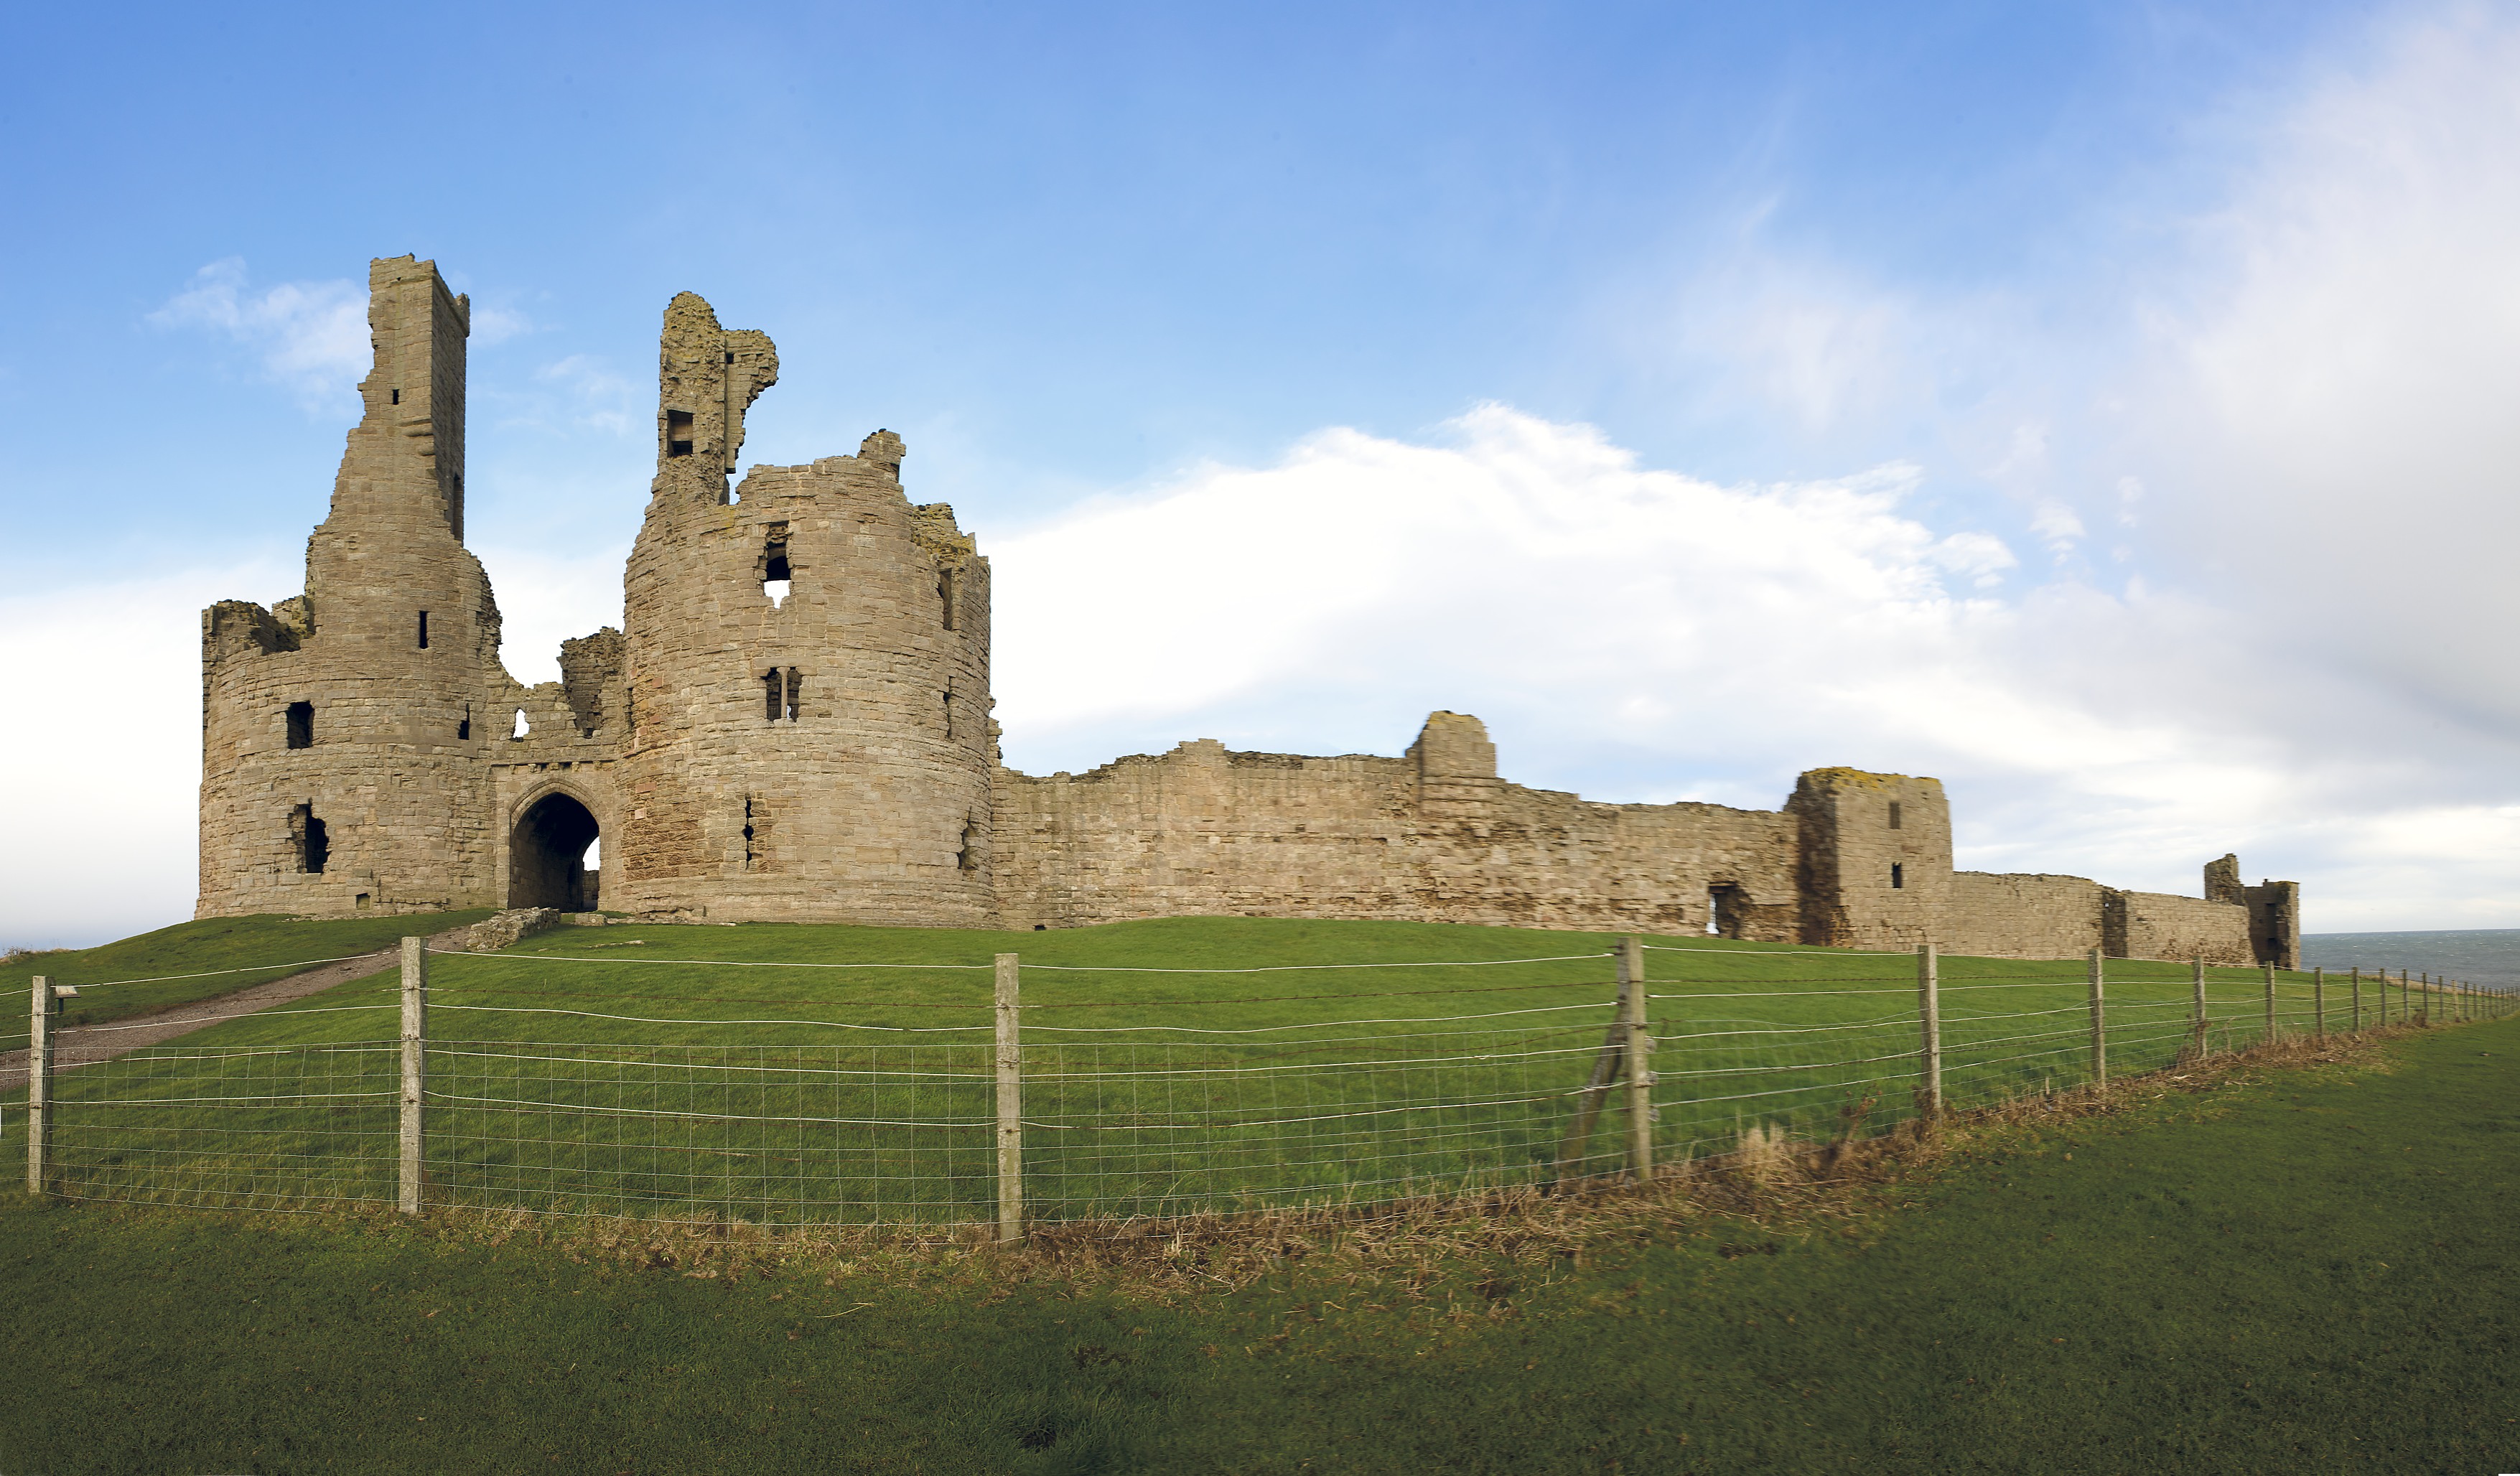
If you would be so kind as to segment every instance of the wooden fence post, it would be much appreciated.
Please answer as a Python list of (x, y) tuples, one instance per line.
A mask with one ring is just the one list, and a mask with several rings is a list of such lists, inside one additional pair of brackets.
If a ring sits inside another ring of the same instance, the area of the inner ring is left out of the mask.
[(1917, 947), (1917, 968), (1921, 1039), (1921, 1072), (1920, 1104), (1928, 1121), (1938, 1120), (1944, 1109), (1938, 989), (1938, 958), (1935, 945), (1926, 942)]
[(1008, 953), (995, 955), (996, 1127), (997, 1240), (1012, 1247), (1023, 1239), (1021, 1118), (1022, 1075), (1019, 1025), (1019, 954)]
[(2200, 955), (2191, 961), (2193, 1055), (2198, 1061), (2202, 1061), (2208, 1053), (2208, 1025), (2206, 988), (2206, 965)]
[(2262, 1044), (2271, 1045), (2275, 1041), (2277, 1025), (2274, 966), (2272, 962), (2263, 964), (2264, 992), (2264, 1029)]
[(2360, 965), (2355, 965), (2352, 970), (2351, 983), (2352, 1016), (2354, 1032), (2359, 1033), (2362, 1028), (2362, 1011), (2361, 989), (2362, 979)]
[(1614, 1016), (1596, 1056), (1584, 1087), (1578, 1091), (1575, 1115), (1561, 1138), (1552, 1169), (1552, 1183), (1565, 1180), (1588, 1153), (1590, 1141), (1610, 1090), (1629, 1058), (1629, 1012), (1632, 988), (1627, 979), (1628, 967), (1624, 946), (1609, 951), (1618, 959), (1620, 975)]
[(2315, 1036), (2323, 1039), (2325, 1032), (2324, 1026), (2323, 966), (2318, 966), (2314, 968), (2314, 1010)]
[(2399, 971), (2400, 1005), (2400, 1021), (2403, 1026), (2413, 1022), (2413, 1000), (2409, 982), (2408, 971), (2402, 967)]
[(1627, 1024), (1626, 1066), (1628, 1075), (1629, 1159), (1631, 1172), (1638, 1185), (1649, 1184), (1653, 1178), (1652, 1149), (1654, 1115), (1651, 1095), (1654, 1079), (1646, 1058), (1655, 1047), (1649, 1031), (1642, 939), (1632, 936), (1622, 940), (1618, 966), (1623, 985), (1623, 1016)]
[(401, 945), (401, 1070), (397, 1209), (405, 1215), (421, 1213), (423, 1177), (423, 1100), (425, 1081), (426, 1009), (426, 939), (406, 936)]
[(32, 979), (28, 1071), (27, 1125), (27, 1193), (37, 1195), (44, 1193), (48, 1169), (51, 1122), (50, 1092), (54, 1053), (49, 1024), (53, 997), (48, 977), (39, 975)]
[(2094, 1086), (2105, 1088), (2107, 1081), (2103, 994), (2103, 957), (2100, 949), (2094, 948), (2089, 951), (2089, 974), (2092, 1076)]

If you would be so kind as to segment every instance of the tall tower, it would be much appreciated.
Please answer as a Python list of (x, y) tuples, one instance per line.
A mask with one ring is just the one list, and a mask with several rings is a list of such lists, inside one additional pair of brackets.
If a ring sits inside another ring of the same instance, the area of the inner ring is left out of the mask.
[(1948, 800), (1938, 780), (1838, 768), (1804, 772), (1785, 808), (1797, 821), (1803, 943), (1843, 947), (1903, 948), (1933, 940), (1951, 892), (1953, 850)]
[(500, 618), (481, 565), (463, 545), (467, 299), (450, 292), (430, 263), (408, 256), (372, 261), (369, 316), (375, 355), (326, 519), (308, 540), (305, 593), (267, 610), (246, 602), (221, 602), (202, 613), (204, 720), (200, 913), (413, 911), (493, 903), (487, 793), (474, 712), (513, 686), (498, 662)]
[(683, 292), (666, 309), (661, 339), (656, 477), (624, 581), (629, 727), (622, 764), (620, 870), (606, 862), (605, 905), (654, 917), (981, 925), (994, 917), (989, 843), (993, 730), (990, 719), (988, 565), (943, 505), (912, 506), (900, 488), (903, 442), (887, 430), (867, 436), (858, 454), (793, 467), (756, 467), (730, 489), (747, 408), (777, 378), (776, 350), (763, 333), (724, 330), (703, 298)]

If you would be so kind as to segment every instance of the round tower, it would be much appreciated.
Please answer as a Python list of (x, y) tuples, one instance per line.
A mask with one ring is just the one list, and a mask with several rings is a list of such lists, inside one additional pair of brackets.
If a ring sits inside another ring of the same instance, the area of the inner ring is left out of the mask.
[(795, 467), (756, 467), (730, 490), (746, 409), (777, 379), (776, 349), (760, 332), (723, 330), (705, 300), (684, 292), (666, 308), (661, 347), (656, 479), (625, 578), (628, 731), (621, 768), (620, 849), (607, 855), (606, 905), (652, 917), (987, 925), (995, 916), (988, 843), (993, 744), (988, 671), (988, 566), (944, 505), (912, 506), (900, 488), (901, 439), (885, 430), (867, 437), (858, 454)]

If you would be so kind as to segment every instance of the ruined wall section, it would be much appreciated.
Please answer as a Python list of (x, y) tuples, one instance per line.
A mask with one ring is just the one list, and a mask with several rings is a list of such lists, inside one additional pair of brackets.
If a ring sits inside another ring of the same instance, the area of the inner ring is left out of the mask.
[(1944, 952), (1967, 956), (2041, 959), (2075, 958), (2103, 945), (2103, 904), (2105, 888), (2091, 879), (2069, 875), (1955, 872), (1933, 939)]
[(741, 442), (741, 413), (776, 374), (776, 356), (766, 336), (721, 330), (703, 300), (686, 292), (667, 311), (660, 364), (660, 454), (653, 495), (624, 581), (629, 743), (620, 767), (619, 867), (607, 855), (606, 903), (650, 917), (976, 925), (992, 919), (988, 566), (945, 506), (912, 506), (901, 489), (902, 441), (886, 430), (867, 437), (858, 455), (750, 470), (737, 490), (725, 487), (722, 458)]
[(1005, 926), (1059, 926), (1175, 915), (1442, 920), (1548, 927), (1703, 930), (1713, 887), (1733, 887), (1742, 901), (1734, 920), (1751, 936), (1791, 937), (1795, 912), (1792, 825), (1784, 816), (1707, 805), (1607, 805), (1500, 782), (1492, 745), (1475, 718), (1437, 712), (1405, 757), (1313, 757), (1231, 751), (1212, 739), (1186, 743), (1159, 757), (1129, 757), (1083, 775), (998, 773), (999, 898)]
[(2295, 881), (2268, 881), (2242, 888), (2242, 904), (2246, 911), (2255, 962), (2270, 962), (2282, 969), (2292, 970), (2300, 968), (2301, 941), (2299, 885)]
[(349, 434), (328, 516), (308, 540), (305, 593), (270, 612), (230, 601), (203, 613), (204, 725), (200, 916), (275, 911), (330, 916), (367, 909), (409, 911), (488, 905), (496, 900), (479, 707), (510, 681), (498, 663), (499, 614), (481, 566), (463, 544), (465, 355), (470, 303), (448, 291), (430, 262), (404, 257), (372, 261), (369, 312), (375, 366), (360, 386), (364, 415)]
[(2254, 962), (2245, 909), (2226, 902), (2166, 894), (2111, 890), (2103, 897), (2103, 951), (2108, 957), (2144, 960), (2179, 961), (2201, 959), (2210, 964), (2244, 965)]

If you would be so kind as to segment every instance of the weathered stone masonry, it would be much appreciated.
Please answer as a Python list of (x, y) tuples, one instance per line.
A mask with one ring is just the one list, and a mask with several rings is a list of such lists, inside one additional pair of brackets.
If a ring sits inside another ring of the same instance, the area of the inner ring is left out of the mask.
[(854, 455), (751, 470), (732, 486), (748, 408), (778, 378), (776, 347), (758, 331), (722, 329), (705, 300), (685, 292), (666, 308), (660, 344), (656, 476), (625, 578), (625, 627), (562, 643), (562, 681), (526, 689), (500, 662), (498, 610), (482, 568), (463, 545), (466, 299), (448, 292), (431, 263), (403, 256), (371, 264), (374, 360), (326, 520), (309, 540), (306, 592), (272, 608), (225, 601), (204, 611), (201, 916), (539, 906), (674, 919), (804, 919), (1044, 928), (1167, 915), (1383, 917), (1682, 932), (1865, 948), (1935, 943), (1957, 953), (2298, 962), (2298, 886), (2242, 886), (2233, 857), (2208, 866), (2203, 899), (2119, 891), (2079, 877), (1955, 872), (1948, 807), (1939, 781), (1830, 768), (1805, 774), (1780, 811), (1599, 803), (1505, 783), (1479, 720), (1439, 711), (1403, 757), (1235, 753), (1207, 739), (1077, 775), (1025, 776), (999, 765), (989, 679), (990, 569), (944, 505), (912, 505), (901, 489), (902, 440), (878, 430)]

